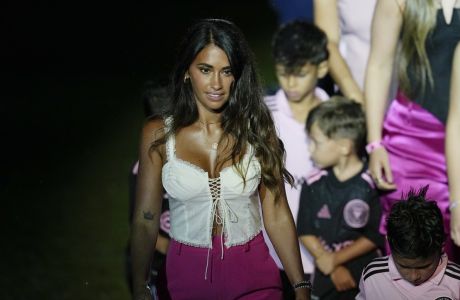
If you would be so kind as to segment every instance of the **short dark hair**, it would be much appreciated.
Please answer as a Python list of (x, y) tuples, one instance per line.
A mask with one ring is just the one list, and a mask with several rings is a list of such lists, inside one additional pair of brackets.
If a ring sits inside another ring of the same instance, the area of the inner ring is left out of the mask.
[(165, 84), (159, 83), (152, 81), (146, 81), (144, 85), (141, 98), (143, 103), (144, 113), (145, 117), (150, 117), (160, 115), (163, 113), (170, 101), (170, 92), (168, 86)]
[(293, 73), (303, 66), (307, 63), (317, 65), (328, 59), (329, 55), (327, 44), (328, 43), (327, 36), (322, 30), (315, 25), (306, 21), (300, 20), (295, 20), (281, 25), (274, 35), (272, 42), (272, 46), (273, 56), (276, 64), (280, 64), (286, 67), (289, 73)]
[(306, 125), (307, 132), (310, 132), (313, 124), (316, 123), (323, 133), (329, 138), (345, 138), (349, 139), (353, 142), (355, 151), (358, 156), (362, 157), (365, 153), (366, 129), (365, 116), (361, 105), (358, 103), (342, 96), (335, 96), (321, 103), (311, 110), (307, 118)]
[(391, 251), (399, 256), (410, 259), (419, 258), (427, 258), (442, 251), (443, 244), (446, 238), (444, 227), (442, 214), (435, 201), (425, 199), (428, 188), (428, 185), (421, 188), (417, 191), (412, 188), (404, 198), (394, 204), (387, 219), (387, 237)]

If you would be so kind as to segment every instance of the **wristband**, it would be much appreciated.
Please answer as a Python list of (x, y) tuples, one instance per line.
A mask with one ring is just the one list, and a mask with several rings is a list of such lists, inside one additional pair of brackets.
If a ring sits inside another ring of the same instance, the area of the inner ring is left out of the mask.
[(449, 211), (451, 211), (456, 207), (459, 205), (460, 205), (460, 200), (454, 200), (450, 202), (449, 207)]
[(365, 147), (366, 152), (369, 154), (371, 154), (374, 150), (378, 148), (383, 147), (383, 145), (381, 141), (379, 140), (380, 141), (376, 141), (368, 143)]
[(308, 280), (303, 280), (293, 285), (294, 290), (305, 288), (309, 289), (310, 290), (312, 289), (312, 285), (310, 281)]

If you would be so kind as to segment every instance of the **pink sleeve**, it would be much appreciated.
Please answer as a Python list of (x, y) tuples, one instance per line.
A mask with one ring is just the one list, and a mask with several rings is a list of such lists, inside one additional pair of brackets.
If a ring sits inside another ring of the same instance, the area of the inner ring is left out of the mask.
[(360, 280), (359, 287), (359, 292), (355, 299), (358, 300), (364, 300), (366, 299), (365, 290), (365, 286), (364, 281), (362, 275)]

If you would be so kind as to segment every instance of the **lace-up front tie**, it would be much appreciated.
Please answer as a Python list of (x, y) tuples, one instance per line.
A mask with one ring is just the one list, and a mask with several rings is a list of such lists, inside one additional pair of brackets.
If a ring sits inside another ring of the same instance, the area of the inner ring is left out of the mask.
[[(260, 203), (257, 189), (261, 179), (261, 167), (255, 156), (255, 152), (252, 146), (248, 143), (247, 150), (238, 163), (241, 172), (233, 165), (222, 168), (217, 178), (209, 178), (209, 172), (190, 162), (177, 157), (175, 149), (175, 135), (171, 134), (166, 141), (167, 158), (162, 170), (162, 183), (169, 196), (170, 220), (170, 238), (185, 245), (208, 249), (206, 273), (206, 278), (211, 279), (212, 248), (221, 252), (220, 257), (224, 259), (224, 246), (228, 248), (245, 244), (250, 241), (261, 232), (262, 224), (260, 213)], [(212, 237), (213, 229), (216, 225), (220, 227), (222, 236)], [(167, 130), (171, 119), (166, 119), (165, 124)], [(221, 245), (217, 246), (217, 241), (221, 241)], [(243, 180), (241, 174), (245, 175)]]
[[(221, 182), (220, 177), (216, 178), (210, 178), (208, 179), (211, 196), (213, 202), (211, 216), (211, 225), (215, 221), (216, 224), (222, 226), (222, 231), (220, 236), (221, 242), (221, 260), (224, 259), (224, 236), (226, 233), (226, 223), (229, 221), (234, 223), (238, 222), (238, 218), (235, 212), (231, 208), (227, 202), (221, 196)], [(212, 229), (211, 227), (210, 241), (210, 245), (208, 251), (206, 262), (205, 277), (205, 281), (207, 278), (207, 273), (209, 264), (210, 252), (212, 248)]]

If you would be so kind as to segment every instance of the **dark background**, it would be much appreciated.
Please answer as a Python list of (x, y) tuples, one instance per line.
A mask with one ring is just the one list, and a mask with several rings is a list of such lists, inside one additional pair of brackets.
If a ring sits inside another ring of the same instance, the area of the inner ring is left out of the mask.
[(124, 252), (129, 233), (128, 214), (128, 173), (136, 157), (139, 133), (143, 120), (141, 93), (145, 81), (168, 77), (178, 40), (192, 20), (202, 17), (227, 17), (241, 27), (256, 54), (261, 75), (267, 87), (275, 83), (270, 55), (270, 40), (277, 23), (275, 14), (266, 0), (203, 1), (62, 1), (3, 1), (0, 8), (0, 51), (1, 57), (0, 120), (1, 153), (0, 157), (1, 243), (0, 299), (130, 299), (125, 279)]

